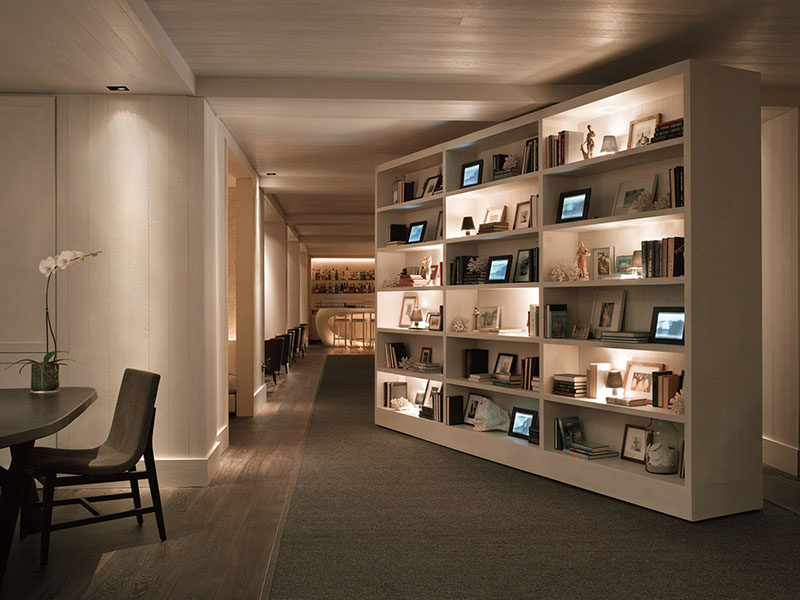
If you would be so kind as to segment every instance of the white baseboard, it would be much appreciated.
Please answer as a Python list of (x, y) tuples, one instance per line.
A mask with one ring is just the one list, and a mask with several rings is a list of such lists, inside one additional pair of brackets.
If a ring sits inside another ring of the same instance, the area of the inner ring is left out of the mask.
[(762, 436), (763, 463), (784, 472), (796, 477), (800, 476), (800, 449), (794, 447)]

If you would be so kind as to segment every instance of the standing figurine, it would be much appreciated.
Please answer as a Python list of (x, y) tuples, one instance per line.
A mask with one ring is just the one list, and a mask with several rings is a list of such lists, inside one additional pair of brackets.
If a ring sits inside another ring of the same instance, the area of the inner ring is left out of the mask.
[(592, 158), (595, 141), (594, 143), (595, 132), (592, 130), (591, 125), (587, 125), (587, 132), (585, 141), (581, 145), (581, 151), (584, 159)]
[(579, 242), (579, 246), (576, 254), (578, 257), (577, 261), (577, 265), (579, 272), (579, 280), (589, 280), (589, 275), (587, 265), (587, 258), (590, 254), (590, 253), (582, 242)]
[(479, 308), (475, 307), (473, 312), (474, 318), (474, 331), (478, 331), (478, 320), (480, 313)]
[(421, 262), (421, 270), (420, 275), (425, 278), (426, 281), (430, 282), (431, 266), (432, 259), (431, 256), (424, 256)]

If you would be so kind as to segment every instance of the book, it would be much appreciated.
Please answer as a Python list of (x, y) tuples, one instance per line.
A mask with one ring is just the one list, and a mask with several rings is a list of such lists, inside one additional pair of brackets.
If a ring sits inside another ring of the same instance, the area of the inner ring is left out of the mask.
[(470, 374), (468, 378), (470, 381), (474, 381), (478, 382), (491, 380), (492, 375), (488, 373), (474, 373)]
[(556, 449), (562, 450), (569, 447), (573, 442), (582, 442), (584, 438), (580, 425), (579, 420), (577, 416), (570, 416), (566, 417), (555, 417), (555, 439)]
[(548, 338), (567, 338), (568, 322), (567, 305), (563, 304), (548, 304), (545, 308), (545, 313), (546, 327), (545, 332)]
[(609, 451), (609, 445), (605, 443), (600, 443), (587, 440), (575, 441), (571, 444), (570, 448), (583, 452), (590, 453), (601, 453)]
[(663, 376), (672, 374), (672, 371), (664, 370), (660, 371), (656, 371), (651, 374), (651, 405), (655, 407), (663, 407), (663, 406), (659, 398), (659, 379)]
[(649, 404), (649, 399), (645, 396), (636, 396), (632, 397), (626, 396), (606, 396), (606, 403), (616, 405), (633, 407), (636, 406), (645, 406)]
[(475, 373), (480, 374), (489, 373), (489, 354), (487, 349), (464, 349), (464, 377), (469, 379), (471, 374)]
[(619, 456), (619, 453), (615, 451), (610, 451), (606, 453), (594, 455), (589, 455), (581, 453), (568, 448), (561, 451), (567, 454), (576, 457), (588, 460), (598, 459), (611, 458)]
[(391, 243), (405, 243), (408, 237), (408, 229), (407, 225), (403, 224), (389, 224), (389, 234), (388, 241)]
[(600, 392), (605, 388), (606, 379), (611, 368), (611, 364), (604, 362), (593, 362), (595, 363), (590, 363), (589, 368), (587, 392), (588, 396), (594, 398), (599, 398), (601, 394)]
[(531, 337), (540, 337), (539, 324), (539, 305), (535, 305), (531, 304), (533, 305), (529, 305), (528, 318), (528, 335)]
[(589, 378), (585, 375), (581, 374), (573, 374), (566, 373), (562, 374), (556, 374), (553, 376), (555, 381), (580, 382), (587, 382)]

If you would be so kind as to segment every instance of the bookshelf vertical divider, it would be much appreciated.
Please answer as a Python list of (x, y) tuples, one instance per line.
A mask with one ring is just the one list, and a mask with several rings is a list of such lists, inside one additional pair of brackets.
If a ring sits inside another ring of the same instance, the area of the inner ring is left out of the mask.
[[(447, 447), (691, 521), (762, 508), (761, 441), (761, 294), (759, 274), (761, 265), (759, 79), (754, 73), (688, 60), (651, 72), (383, 164), (375, 168), (377, 340), (375, 360), (375, 424)], [(684, 372), (685, 415), (649, 406), (628, 407), (608, 404), (601, 398), (571, 398), (552, 394), (555, 373), (584, 373), (592, 362), (607, 362), (624, 372), (629, 361), (663, 364), (675, 373)], [(468, 425), (449, 426), (384, 406), (384, 382), (405, 381), (411, 403), (430, 379), (446, 396), (484, 394), (511, 413), (514, 406), (539, 411), (540, 443), (530, 443), (500, 431), (478, 432)], [(588, 461), (555, 450), (554, 419), (577, 415), (589, 439), (605, 442), (620, 453), (626, 424), (645, 427), (653, 417), (671, 422), (685, 443), (685, 477), (647, 473), (643, 464), (619, 458)], [(684, 345), (649, 343), (636, 345), (595, 339), (554, 339), (545, 336), (544, 307), (549, 304), (567, 304), (569, 327), (590, 321), (595, 295), (623, 290), (626, 298), (621, 328), (626, 331), (648, 331), (654, 306), (683, 306), (686, 316)], [(555, 266), (574, 264), (578, 241), (590, 249), (608, 249), (624, 259), (649, 239), (684, 238), (685, 274), (675, 277), (553, 282), (550, 275)], [(539, 357), (541, 393), (505, 388), (463, 378), (463, 353), (466, 348), (487, 349), (491, 369), (498, 352)], [(457, 285), (450, 279), (449, 265), (457, 256), (514, 256), (509, 283)], [(668, 207), (634, 213), (617, 197), (628, 182), (656, 180), (654, 200), (665, 194), (673, 167), (683, 166), (683, 206), (676, 205), (676, 192), (670, 190)], [(665, 122), (683, 118), (683, 136), (628, 148), (629, 123), (655, 113)], [(565, 149), (563, 164), (544, 163), (547, 136), (587, 130), (589, 124), (596, 133), (596, 156), (584, 160), (574, 147)], [(383, 348), (400, 341), (415, 361), (423, 348), (432, 348), (434, 362), (442, 362), (442, 373), (432, 376), (390, 367)], [(536, 136), (539, 144), (539, 170), (493, 179), (493, 154), (523, 155), (526, 141)], [(442, 266), (442, 285), (413, 288), (386, 285), (405, 267), (418, 266), (425, 255)], [(413, 330), (397, 326), (404, 296), (414, 294), (419, 307), (434, 314), (442, 306), (442, 331)], [(450, 325), (457, 316), (471, 323), (475, 306), (499, 306), (502, 333), (453, 332)], [(585, 188), (592, 188), (588, 218), (567, 223), (556, 222), (559, 194)], [(465, 215), (482, 224), (487, 209), (505, 205), (509, 230), (466, 237), (459, 227)], [(513, 273), (519, 250), (539, 248), (539, 282), (515, 283)], [(387, 244), (389, 225), (428, 221), (425, 239), (417, 244)], [(523, 230), (513, 228), (516, 206), (531, 197), (538, 198), (535, 224)], [(414, 182), (418, 198), (393, 205), (391, 188), (398, 176)], [(461, 188), (461, 164), (483, 159), (483, 179), (473, 187)], [(539, 305), (541, 337), (513, 331), (526, 325), (528, 305)], [(618, 152), (597, 155), (604, 135), (615, 135)], [(443, 189), (422, 197), (423, 184), (440, 173)], [(443, 238), (435, 229), (441, 211)]]

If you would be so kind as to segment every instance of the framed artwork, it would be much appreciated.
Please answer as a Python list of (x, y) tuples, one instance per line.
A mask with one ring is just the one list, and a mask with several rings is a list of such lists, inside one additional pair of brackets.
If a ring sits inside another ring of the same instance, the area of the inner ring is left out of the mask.
[(441, 389), (441, 383), (435, 382), (428, 380), (426, 386), (425, 392), (423, 397), (422, 406), (428, 408), (433, 408), (433, 404), (432, 395), (437, 392)]
[(547, 328), (548, 337), (556, 339), (567, 337), (568, 329), (568, 315), (566, 310), (553, 310), (551, 309), (548, 314), (549, 322), (546, 324)]
[(461, 188), (478, 185), (481, 183), (483, 170), (483, 159), (462, 164), (461, 169)]
[(588, 216), (589, 203), (591, 195), (591, 188), (563, 192), (560, 195), (558, 209), (556, 217), (556, 223), (562, 223), (586, 219)]
[(660, 363), (645, 362), (633, 360), (628, 362), (627, 364), (624, 382), (624, 392), (625, 396), (631, 397), (652, 396), (652, 372), (664, 370), (664, 365)]
[(424, 240), (426, 227), (427, 227), (427, 221), (418, 221), (410, 224), (408, 228), (408, 236), (406, 242), (408, 244), (420, 242)]
[(590, 323), (577, 323), (573, 325), (572, 333), (571, 337), (574, 339), (588, 339), (590, 331)]
[(680, 345), (684, 344), (685, 330), (685, 311), (684, 307), (654, 307), (651, 321), (650, 334), (650, 343), (672, 344), (676, 344)]
[(521, 229), (530, 228), (532, 221), (532, 203), (530, 199), (517, 204), (513, 228), (514, 230)]
[(625, 303), (625, 290), (605, 290), (601, 291), (596, 291), (594, 296), (591, 320), (591, 330), (595, 337), (598, 337), (602, 331), (621, 331), (621, 326)]
[(506, 213), (507, 207), (504, 205), (501, 206), (488, 208), (486, 211), (485, 216), (483, 223), (485, 224), (492, 223), (500, 223), (506, 221)]
[(627, 149), (645, 146), (649, 144), (655, 133), (655, 129), (661, 122), (662, 115), (658, 113), (636, 119), (630, 122)]
[(593, 248), (591, 251), (591, 264), (590, 273), (593, 279), (598, 279), (608, 277), (612, 275), (615, 264), (614, 255), (614, 247), (605, 247), (601, 248)]
[(412, 323), (411, 316), (412, 312), (418, 305), (418, 297), (414, 294), (406, 294), (403, 298), (401, 306), (401, 312), (398, 327), (410, 328)]
[(428, 324), (428, 329), (432, 331), (441, 331), (442, 326), (441, 313), (428, 313), (426, 320)]
[(513, 407), (508, 434), (510, 436), (528, 440), (531, 429), (535, 430), (538, 426), (538, 411), (531, 410), (523, 408)]
[(620, 255), (616, 257), (615, 266), (615, 272), (618, 274), (628, 274), (632, 273), (633, 255)]
[(505, 255), (501, 256), (494, 256), (489, 258), (487, 275), (486, 279), (486, 283), (507, 283), (509, 280), (511, 272), (511, 263), (513, 259), (513, 255)]
[(422, 198), (432, 197), (440, 186), (441, 174), (436, 175), (426, 179), (423, 189)]
[(493, 372), (495, 374), (514, 374), (516, 370), (517, 356), (516, 354), (502, 353), (498, 353)]
[(464, 413), (464, 423), (475, 426), (477, 409), (483, 396), (471, 392), (468, 396)]
[(636, 199), (643, 193), (649, 193), (653, 199), (655, 198), (658, 182), (658, 175), (656, 174), (651, 177), (646, 177), (635, 180), (622, 182), (619, 185), (612, 213), (614, 215), (624, 215), (630, 213)]
[(518, 252), (513, 281), (516, 282), (533, 282), (533, 270), (531, 262), (533, 258), (533, 249), (520, 249)]
[(622, 449), (620, 455), (622, 459), (644, 464), (645, 460), (646, 434), (646, 428), (635, 425), (626, 424), (622, 444)]
[(443, 239), (443, 211), (440, 210), (438, 214), (437, 226), (436, 231), (436, 239)]
[(479, 307), (478, 311), (478, 331), (489, 331), (499, 329), (500, 323), (500, 306), (488, 306), (486, 307)]
[(434, 285), (439, 285), (438, 282), (438, 277), (439, 265), (435, 264), (431, 266), (431, 271), (430, 280), (433, 286)]
[(422, 347), (419, 362), (424, 363), (432, 363), (432, 347)]

